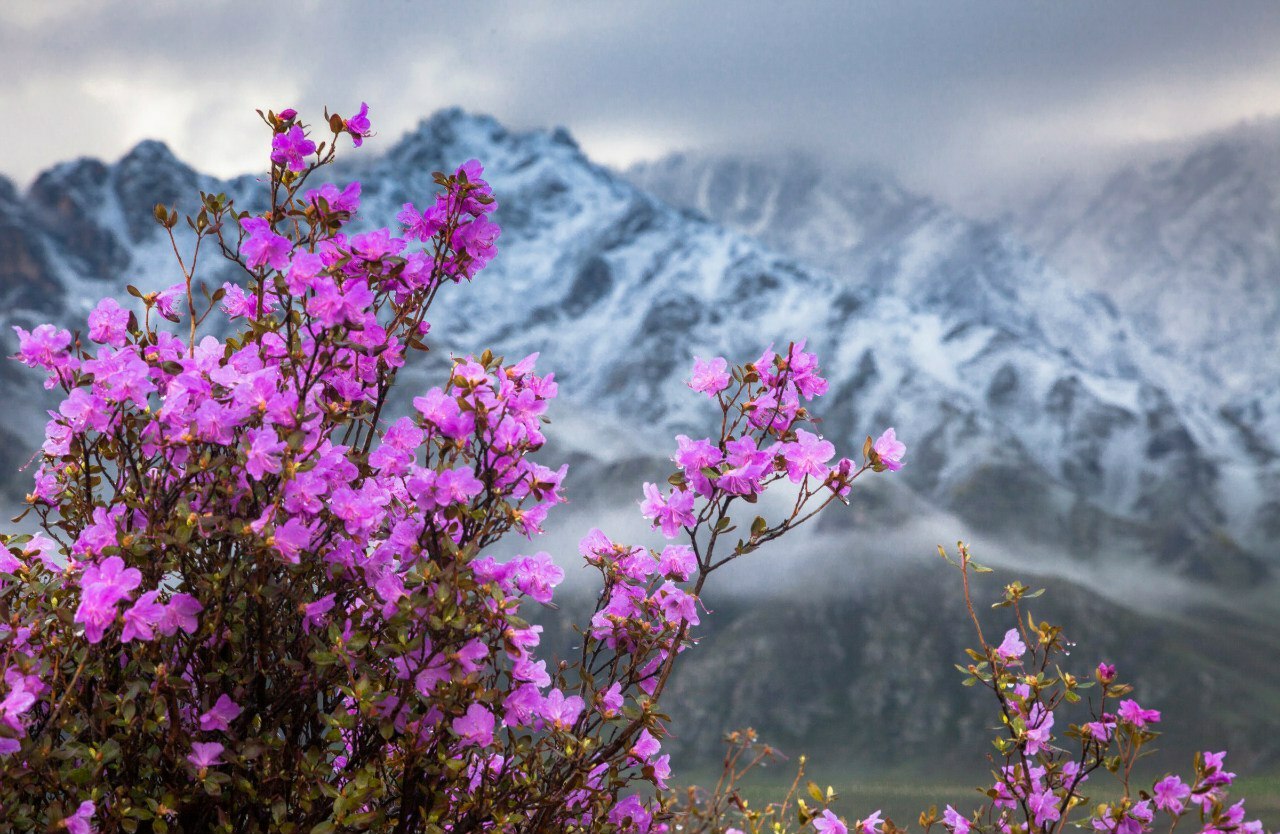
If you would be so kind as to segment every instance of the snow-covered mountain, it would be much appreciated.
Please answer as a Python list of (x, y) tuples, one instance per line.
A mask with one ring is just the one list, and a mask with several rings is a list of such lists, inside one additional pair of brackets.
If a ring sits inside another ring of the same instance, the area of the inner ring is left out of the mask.
[[(1078, 519), (1071, 535), (1085, 540), (1107, 522), (1081, 507), (1105, 506), (1123, 517), (1157, 523), (1177, 517), (1203, 534), (1216, 527), (1226, 546), (1262, 551), (1278, 516), (1269, 499), (1276, 479), (1275, 459), (1265, 441), (1269, 411), (1226, 410), (1221, 388), (1151, 341), (1150, 331), (1123, 315), (1110, 297), (1061, 274), (999, 224), (973, 222), (877, 173), (830, 173), (802, 155), (757, 159), (681, 154), (631, 169), (629, 179), (672, 203), (759, 237), (789, 254), (824, 267), (860, 293), (903, 300), (919, 315), (935, 318), (951, 339), (930, 352), (934, 365), (951, 368), (975, 409), (1011, 435), (1055, 484), (1063, 484), (1077, 502), (1066, 513)], [(1186, 541), (1166, 528), (1146, 545), (1165, 552), (1182, 550)], [(966, 356), (960, 334), (972, 335), (980, 349)], [(986, 492), (988, 499), (1008, 492), (994, 483)]]
[(1008, 219), (1016, 231), (1074, 283), (1104, 291), (1162, 354), (1189, 376), (1200, 378), (1220, 419), (1236, 429), (1223, 439), (1228, 446), (1243, 449), (1268, 474), (1257, 526), (1270, 541), (1280, 534), (1280, 473), (1275, 464), (1280, 455), (1280, 118), (1257, 120), (1182, 143), (1135, 150), (1135, 160), (1100, 176), (1066, 180), (1009, 208)]
[[(741, 362), (771, 343), (804, 338), (822, 357), (833, 386), (822, 407), (825, 434), (854, 450), (865, 435), (894, 424), (911, 449), (902, 478), (927, 501), (989, 534), (1024, 538), (1079, 557), (1148, 558), (1195, 575), (1229, 581), (1254, 580), (1265, 572), (1261, 478), (1268, 472), (1222, 439), (1231, 421), (1199, 410), (1149, 369), (1160, 365), (1128, 323), (1098, 295), (1076, 293), (1038, 258), (991, 225), (974, 224), (885, 180), (868, 177), (828, 181), (801, 161), (783, 168), (675, 159), (626, 179), (589, 161), (565, 131), (512, 133), (491, 119), (451, 110), (426, 120), (381, 155), (356, 156), (333, 175), (364, 182), (363, 216), (386, 222), (404, 202), (432, 194), (431, 173), (479, 157), (500, 201), (501, 255), (473, 286), (448, 294), (435, 314), (436, 328), (458, 351), (492, 347), (511, 356), (541, 350), (543, 367), (555, 370), (568, 400), (668, 431), (696, 431), (707, 410), (683, 385), (693, 355), (723, 354)], [(167, 239), (149, 218), (155, 201), (190, 205), (196, 189), (226, 190), (245, 201), (262, 194), (252, 177), (221, 184), (196, 172), (150, 141), (114, 165), (79, 159), (39, 176), (26, 195), (0, 189), (0, 245), (15, 274), (0, 287), (9, 303), (5, 318), (28, 325), (58, 310), (80, 317), (99, 295), (134, 284), (164, 286), (174, 277)]]
[(1210, 377), (1230, 396), (1253, 391), (1259, 386), (1275, 393), (1280, 347), (1273, 335), (1280, 329), (1280, 119), (1254, 121), (1175, 146), (1134, 151), (1138, 159), (1101, 175), (1064, 180), (1010, 208), (1007, 218), (1019, 234), (1078, 285), (1105, 292), (1161, 350)]

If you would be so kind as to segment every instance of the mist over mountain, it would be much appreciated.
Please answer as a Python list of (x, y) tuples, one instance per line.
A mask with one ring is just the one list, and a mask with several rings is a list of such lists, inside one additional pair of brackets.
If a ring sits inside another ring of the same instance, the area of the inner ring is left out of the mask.
[[(1081, 624), (1114, 615), (1128, 634), (1146, 635), (1153, 693), (1181, 700), (1174, 713), (1194, 718), (1207, 698), (1242, 698), (1250, 676), (1214, 672), (1211, 687), (1187, 684), (1226, 664), (1205, 638), (1178, 647), (1222, 597), (1267, 587), (1277, 565), (1270, 537), (1280, 529), (1275, 428), (1280, 425), (1280, 390), (1256, 384), (1249, 400), (1217, 383), (1206, 363), (1188, 363), (1210, 343), (1171, 350), (1159, 323), (1106, 280), (1086, 283), (1056, 264), (1065, 243), (1044, 257), (1030, 228), (974, 222), (877, 174), (830, 175), (803, 158), (674, 157), (621, 175), (590, 162), (564, 130), (513, 133), (491, 118), (450, 109), (434, 115), (380, 154), (350, 154), (329, 176), (362, 181), (366, 222), (388, 222), (404, 202), (426, 200), (434, 191), (431, 174), (479, 158), (499, 200), (500, 256), (468, 287), (449, 288), (432, 312), (433, 361), (489, 347), (512, 358), (536, 351), (562, 385), (551, 436), (573, 463), (566, 525), (550, 533), (557, 559), (573, 560), (572, 536), (634, 504), (641, 480), (665, 477), (673, 432), (704, 433), (712, 408), (683, 384), (695, 355), (750, 361), (767, 345), (802, 339), (820, 356), (832, 390), (818, 406), (823, 434), (849, 453), (890, 424), (908, 444), (907, 467), (855, 491), (850, 512), (827, 515), (813, 533), (741, 569), (748, 582), (712, 603), (721, 613), (674, 692), (687, 752), (705, 753), (727, 721), (766, 724), (801, 749), (844, 736), (862, 746), (928, 738), (936, 724), (977, 715), (955, 701), (955, 588), (931, 579), (940, 564), (907, 573), (860, 569), (858, 583), (829, 582), (817, 568), (838, 557), (893, 563), (940, 540), (973, 535), (1044, 575), (1065, 577), (1063, 615)], [(192, 208), (197, 190), (226, 191), (245, 209), (261, 203), (264, 186), (252, 176), (219, 182), (180, 162), (161, 144), (146, 141), (114, 165), (83, 158), (46, 171), (25, 194), (0, 182), (0, 323), (30, 326), (51, 318), (75, 327), (101, 295), (165, 287), (178, 278), (167, 237), (150, 217), (156, 201)], [(12, 474), (39, 444), (43, 412), (53, 402), (32, 374), (10, 362), (0, 373), (11, 407), (0, 464)], [(1258, 762), (1280, 756), (1258, 728), (1280, 724), (1264, 703), (1244, 711), (1255, 724), (1223, 730)], [(927, 658), (937, 676), (915, 682), (873, 683), (897, 658), (902, 675)], [(933, 697), (949, 705), (925, 722), (885, 717)], [(1150, 589), (1175, 582), (1179, 604), (1154, 617)], [(1262, 311), (1240, 327), (1259, 346), (1276, 331)], [(212, 286), (235, 275), (207, 251), (199, 271)], [(782, 719), (771, 710), (784, 684), (806, 682)], [(1081, 578), (1124, 575), (1123, 589), (1111, 594)], [(4, 483), (13, 500), (25, 493), (29, 473)], [(404, 385), (429, 384), (427, 371), (409, 371)], [(1261, 679), (1266, 693), (1280, 693), (1274, 669)], [(923, 518), (919, 539), (893, 535)], [(1271, 645), (1267, 630), (1238, 646)], [(908, 643), (941, 630), (937, 643)], [(1250, 634), (1248, 610), (1235, 631)]]

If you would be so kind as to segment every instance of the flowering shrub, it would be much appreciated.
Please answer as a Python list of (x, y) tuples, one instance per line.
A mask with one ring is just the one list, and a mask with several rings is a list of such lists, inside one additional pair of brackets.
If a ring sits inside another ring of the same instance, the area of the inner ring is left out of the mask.
[[(1260, 821), (1247, 822), (1244, 801), (1228, 802), (1228, 790), (1236, 776), (1225, 768), (1225, 751), (1196, 754), (1190, 779), (1169, 773), (1144, 790), (1135, 784), (1134, 767), (1156, 738), (1161, 712), (1141, 706), (1112, 665), (1102, 662), (1085, 678), (1063, 671), (1060, 664), (1071, 648), (1058, 625), (1036, 621), (1023, 611), (1023, 601), (1040, 596), (1016, 581), (1006, 586), (995, 607), (1011, 610), (1015, 626), (1004, 632), (998, 643), (989, 642), (974, 608), (970, 574), (991, 572), (974, 561), (963, 542), (954, 558), (940, 548), (940, 554), (960, 571), (967, 610), (978, 639), (978, 648), (968, 650), (970, 663), (956, 666), (965, 676), (964, 685), (988, 688), (998, 706), (992, 781), (982, 790), (987, 801), (973, 811), (931, 807), (917, 819), (924, 833), (939, 825), (947, 834), (1059, 834), (1069, 825), (1107, 834), (1143, 834), (1188, 823), (1201, 834), (1263, 834)], [(827, 807), (837, 798), (834, 790), (808, 781), (802, 797), (803, 759), (793, 787), (781, 801), (753, 809), (737, 794), (737, 782), (772, 756), (750, 733), (731, 735), (723, 776), (712, 793), (689, 789), (677, 811), (684, 831), (693, 833), (756, 834), (811, 830), (823, 834), (849, 834), (850, 825)], [(904, 831), (877, 810), (851, 824), (861, 834), (899, 834)], [(1063, 727), (1056, 721), (1060, 713), (1073, 707), (1089, 719)], [(1091, 785), (1091, 776), (1113, 774), (1110, 785)], [(1102, 802), (1093, 803), (1084, 791), (1098, 788)]]
[[(396, 230), (347, 231), (360, 205), (360, 184), (306, 186), (346, 134), (358, 147), (371, 131), (365, 106), (353, 117), (328, 116), (323, 142), (291, 111), (261, 114), (272, 133), (269, 210), (251, 216), (221, 194), (202, 194), (189, 246), (174, 235), (178, 212), (157, 205), (154, 216), (168, 233), (183, 280), (156, 293), (130, 287), (138, 312), (105, 298), (91, 313), (83, 335), (44, 325), (19, 333), (19, 358), (65, 395), (49, 423), (29, 504), (43, 532), (6, 537), (0, 560), (0, 807), (9, 830), (240, 832), (656, 830), (666, 826), (670, 770), (659, 698), (699, 619), (698, 596), (711, 573), (794, 528), (842, 497), (865, 469), (898, 469), (905, 449), (889, 431), (855, 463), (809, 429), (808, 404), (827, 390), (815, 357), (797, 343), (732, 369), (722, 358), (696, 362), (689, 386), (709, 399), (719, 428), (706, 438), (678, 437), (669, 485), (645, 484), (641, 511), (672, 543), (659, 550), (620, 544), (594, 529), (581, 541), (580, 556), (599, 571), (603, 586), (575, 660), (550, 664), (537, 656), (541, 628), (522, 619), (523, 605), (549, 603), (564, 571), (543, 551), (500, 562), (486, 552), (507, 533), (538, 534), (567, 473), (534, 461), (555, 378), (534, 372), (535, 355), (511, 363), (490, 353), (454, 358), (447, 380), (413, 398), (411, 414), (392, 415), (388, 395), (410, 352), (426, 350), (427, 314), (440, 292), (475, 277), (496, 253), (495, 200), (476, 160), (435, 178), (441, 192), (422, 206), (405, 204)], [(196, 276), (210, 249), (239, 266), (241, 279), (210, 293)], [(761, 493), (785, 482), (792, 511), (780, 519), (750, 512)]]

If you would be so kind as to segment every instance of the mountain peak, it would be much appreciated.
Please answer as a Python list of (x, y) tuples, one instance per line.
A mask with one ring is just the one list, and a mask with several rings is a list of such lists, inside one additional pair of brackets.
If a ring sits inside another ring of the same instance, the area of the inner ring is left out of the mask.
[(182, 164), (164, 141), (151, 139), (143, 139), (121, 158), (119, 165), (138, 165), (142, 164), (151, 165), (162, 164), (160, 165)]

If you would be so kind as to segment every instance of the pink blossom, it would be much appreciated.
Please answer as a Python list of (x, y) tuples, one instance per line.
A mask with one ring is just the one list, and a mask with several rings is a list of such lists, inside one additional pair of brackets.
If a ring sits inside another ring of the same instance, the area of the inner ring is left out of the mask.
[(1140, 728), (1146, 727), (1148, 723), (1155, 723), (1161, 721), (1161, 714), (1158, 710), (1144, 709), (1134, 700), (1126, 699), (1121, 702), (1117, 711), (1119, 719)]
[(755, 438), (747, 436), (726, 442), (727, 461), (730, 467), (715, 480), (715, 485), (724, 491), (737, 495), (752, 495), (760, 492), (763, 487), (763, 480), (770, 472), (772, 467), (773, 453), (771, 449), (758, 449)]
[(211, 742), (192, 742), (192, 754), (187, 756), (187, 760), (198, 769), (202, 770), (222, 764), (220, 757), (225, 749), (221, 743)]
[(354, 146), (358, 148), (371, 133), (371, 124), (368, 118), (368, 104), (362, 102), (358, 114), (344, 121), (344, 129), (352, 138)]
[(578, 696), (571, 696), (567, 697), (558, 689), (552, 689), (543, 701), (540, 711), (542, 717), (558, 730), (567, 730), (573, 726), (584, 708), (584, 700)]
[(335, 605), (335, 594), (331, 593), (321, 598), (304, 606), (303, 629), (309, 631), (323, 624), (327, 620), (327, 615)]
[(96, 812), (96, 804), (92, 801), (87, 800), (82, 802), (74, 813), (69, 817), (63, 819), (62, 824), (69, 834), (93, 834), (94, 830), (91, 821)]
[(629, 795), (616, 803), (610, 811), (608, 817), (608, 821), (626, 832), (648, 832), (652, 824), (652, 814), (637, 795)]
[(4, 699), (0, 703), (0, 719), (12, 726), (17, 726), (17, 720), (34, 705), (37, 693), (28, 683), (25, 678), (19, 677), (11, 682), (9, 691)]
[(12, 327), (19, 337), (19, 353), (14, 357), (28, 367), (52, 370), (61, 366), (68, 358), (67, 351), (72, 337), (68, 331), (58, 329), (50, 324), (40, 324), (31, 333), (20, 327)]
[(248, 269), (258, 269), (264, 266), (269, 266), (274, 270), (282, 271), (289, 267), (292, 243), (289, 239), (275, 233), (266, 219), (261, 217), (247, 217), (240, 221), (242, 227), (248, 234), (248, 238), (241, 244), (241, 253), (245, 258)]
[(663, 550), (658, 561), (658, 572), (670, 579), (685, 581), (697, 568), (697, 556), (691, 548), (685, 545), (668, 545)]
[(856, 826), (862, 834), (877, 834), (883, 829), (883, 822), (881, 818), (881, 810), (877, 810), (866, 818), (857, 822)]
[(493, 733), (495, 725), (495, 719), (493, 714), (489, 709), (478, 703), (471, 703), (465, 714), (454, 719), (452, 723), (452, 729), (462, 740), (466, 745), (487, 746), (493, 743)]
[(298, 564), (300, 560), (300, 553), (310, 546), (313, 535), (313, 530), (305, 521), (297, 517), (292, 517), (282, 524), (276, 526), (273, 534), (269, 539), (269, 544), (275, 548), (282, 560), (294, 564)]
[(894, 428), (887, 428), (874, 443), (872, 448), (884, 468), (894, 472), (902, 468), (901, 459), (906, 450), (905, 445), (897, 440)]
[(177, 593), (171, 597), (162, 616), (157, 624), (158, 631), (166, 635), (172, 635), (181, 630), (189, 634), (194, 634), (198, 628), (198, 622), (196, 615), (203, 610), (203, 605), (194, 597), (185, 593)]
[(1007, 663), (1018, 661), (1025, 653), (1027, 649), (1026, 645), (1020, 638), (1018, 629), (1012, 628), (1007, 631), (1000, 646), (996, 648), (996, 654)]
[(599, 700), (601, 713), (607, 717), (612, 717), (620, 712), (624, 702), (621, 690), (621, 684), (615, 681), (609, 689), (597, 696)]
[(115, 619), (117, 602), (129, 598), (129, 593), (141, 583), (141, 572), (134, 568), (126, 568), (122, 559), (117, 556), (110, 556), (99, 565), (89, 565), (80, 576), (81, 600), (74, 619), (85, 625), (85, 637), (91, 643), (99, 643), (105, 631)]
[(225, 693), (220, 695), (217, 701), (211, 709), (200, 716), (199, 721), (200, 729), (207, 732), (214, 731), (220, 731), (227, 732), (230, 728), (230, 722), (235, 720), (242, 713), (242, 708)]
[(654, 524), (660, 526), (664, 535), (668, 538), (674, 538), (682, 527), (694, 526), (696, 520), (693, 513), (695, 497), (691, 491), (673, 489), (670, 497), (664, 497), (656, 485), (644, 482), (643, 487), (646, 498), (641, 503), (641, 511), (643, 516), (652, 520)]
[(1158, 808), (1174, 816), (1178, 816), (1183, 812), (1187, 800), (1191, 794), (1191, 788), (1187, 785), (1176, 775), (1170, 775), (1156, 783), (1153, 788), (1154, 801)]
[(304, 199), (308, 203), (319, 208), (322, 200), (327, 205), (330, 212), (339, 212), (354, 214), (358, 211), (362, 186), (359, 181), (353, 181), (340, 191), (334, 183), (326, 183), (316, 189), (307, 190)]
[(425, 211), (420, 211), (411, 203), (405, 203), (396, 218), (404, 228), (405, 236), (412, 240), (425, 241), (429, 240), (444, 227), (447, 219), (447, 211), (444, 203), (438, 203)]
[(829, 809), (823, 809), (822, 815), (813, 820), (813, 826), (814, 830), (823, 834), (848, 834), (848, 829), (845, 823)]
[(181, 315), (178, 310), (178, 302), (188, 299), (185, 283), (177, 283), (156, 294), (154, 301), (157, 310), (161, 316), (170, 321), (175, 322), (179, 321)]
[(1097, 741), (1105, 743), (1110, 741), (1116, 724), (1114, 715), (1104, 713), (1100, 721), (1090, 722), (1086, 723), (1083, 727), (1087, 734), (1092, 738)]
[(1051, 734), (1055, 721), (1053, 712), (1045, 708), (1041, 703), (1033, 704), (1026, 720), (1026, 754), (1033, 755), (1048, 747), (1051, 738)]
[(307, 138), (301, 126), (294, 124), (286, 131), (277, 134), (273, 137), (271, 159), (274, 163), (287, 167), (290, 171), (299, 172), (307, 167), (305, 157), (315, 152), (316, 144)]
[(1058, 820), (1062, 817), (1059, 808), (1059, 799), (1052, 791), (1043, 790), (1031, 794), (1027, 799), (1028, 809), (1033, 813), (1035, 826), (1043, 828), (1046, 822)]
[(154, 640), (154, 628), (159, 621), (165, 610), (165, 606), (157, 601), (159, 591), (149, 591), (141, 596), (124, 615), (125, 624), (121, 634), (121, 641), (126, 643), (136, 638), (145, 641)]
[(966, 834), (970, 831), (971, 825), (970, 821), (966, 818), (960, 815), (949, 803), (944, 810), (943, 819), (943, 823), (946, 828), (954, 834)]
[(280, 439), (274, 428), (264, 427), (249, 430), (246, 434), (249, 444), (246, 454), (245, 470), (256, 480), (262, 480), (266, 475), (279, 473), (281, 466), (281, 454), (287, 449), (287, 445)]
[(551, 603), (554, 587), (564, 580), (565, 572), (553, 562), (549, 554), (545, 552), (540, 552), (531, 556), (520, 556), (512, 561), (514, 584), (524, 593), (536, 601), (545, 604)]
[(630, 756), (638, 763), (648, 762), (659, 754), (661, 750), (661, 743), (646, 729), (641, 731), (636, 741), (629, 750)]
[(103, 298), (88, 316), (89, 338), (100, 344), (107, 344), (117, 347), (123, 347), (128, 341), (127, 326), (130, 314), (125, 310), (112, 298)]
[(696, 357), (691, 378), (687, 383), (688, 387), (697, 392), (704, 393), (713, 398), (720, 392), (728, 388), (731, 379), (727, 371), (727, 361), (721, 357), (715, 357), (709, 360), (703, 360)]
[(796, 441), (781, 444), (781, 452), (786, 464), (789, 479), (794, 483), (800, 483), (809, 475), (824, 480), (829, 470), (825, 463), (835, 455), (835, 448), (833, 444), (812, 433), (798, 428)]

